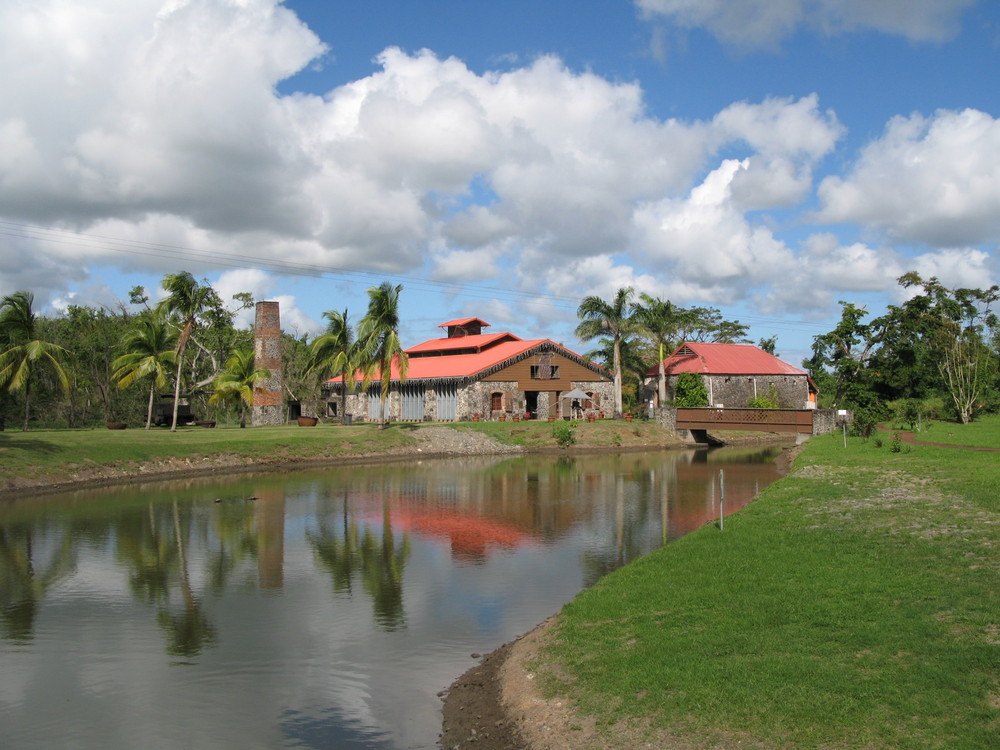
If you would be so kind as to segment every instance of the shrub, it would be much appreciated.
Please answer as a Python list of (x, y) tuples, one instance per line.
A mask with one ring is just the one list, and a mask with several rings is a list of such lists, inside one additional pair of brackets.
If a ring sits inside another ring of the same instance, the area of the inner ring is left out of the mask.
[(885, 406), (879, 402), (874, 402), (867, 406), (855, 409), (854, 417), (851, 429), (854, 435), (867, 439), (872, 435), (878, 424), (886, 418), (887, 414), (887, 410)]
[(675, 389), (675, 406), (680, 408), (691, 407), (704, 407), (709, 405), (708, 398), (708, 393), (702, 377), (696, 373), (684, 372), (679, 375)]
[(772, 384), (769, 388), (766, 395), (759, 395), (749, 401), (748, 408), (768, 408), (775, 409), (781, 407), (781, 399), (776, 387)]
[(565, 448), (575, 444), (576, 440), (575, 434), (576, 422), (558, 421), (553, 424), (553, 435), (556, 441), (559, 446)]

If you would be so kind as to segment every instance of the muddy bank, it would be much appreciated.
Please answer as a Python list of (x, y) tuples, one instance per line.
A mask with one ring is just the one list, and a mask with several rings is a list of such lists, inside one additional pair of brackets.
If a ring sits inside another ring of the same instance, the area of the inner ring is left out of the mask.
[[(529, 667), (557, 620), (555, 615), (525, 635), (485, 655), (479, 663), (464, 674), (443, 693), (443, 725), (440, 745), (445, 750), (475, 748), (479, 750), (579, 750), (604, 747), (591, 720), (574, 714), (570, 706), (562, 701), (544, 698)], [(787, 475), (801, 447), (789, 445), (774, 459), (781, 476)], [(632, 733), (625, 727), (615, 732), (622, 748), (653, 747), (644, 743), (641, 732)]]

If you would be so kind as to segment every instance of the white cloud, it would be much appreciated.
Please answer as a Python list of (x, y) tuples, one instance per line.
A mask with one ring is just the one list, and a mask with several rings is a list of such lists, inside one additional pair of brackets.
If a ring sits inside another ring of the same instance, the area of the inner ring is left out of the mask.
[[(810, 190), (813, 166), (831, 150), (842, 130), (833, 114), (820, 111), (817, 96), (730, 105), (710, 121), (657, 120), (647, 114), (640, 87), (569, 70), (555, 57), (541, 57), (509, 72), (476, 74), (460, 60), (387, 48), (379, 57), (380, 71), (330, 91), (326, 97), (275, 94), (277, 84), (326, 52), (324, 45), (288, 9), (272, 0), (207, 0), (191, 2), (97, 0), (84, 6), (44, 0), (0, 9), (0, 62), (9, 74), (0, 79), (0, 202), (5, 220), (81, 229), (79, 242), (23, 242), (38, 254), (7, 283), (34, 281), (30, 268), (56, 257), (67, 278), (85, 279), (87, 265), (96, 262), (159, 274), (188, 268), (197, 276), (232, 266), (234, 256), (269, 270), (269, 262), (399, 273), (423, 268), (430, 247), (438, 275), (450, 281), (501, 279), (504, 267), (535, 292), (569, 263), (627, 251), (635, 230), (636, 205), (669, 204), (692, 188), (722, 151), (740, 153), (743, 162), (718, 216), (742, 236), (732, 241), (761, 259), (782, 251), (766, 232), (744, 226), (739, 211), (787, 205)], [(704, 272), (706, 288), (739, 272), (743, 259), (718, 255), (719, 271), (702, 269), (704, 227), (681, 243), (691, 257), (673, 262)], [(96, 234), (122, 242), (92, 241)]]
[(920, 255), (909, 264), (907, 270), (915, 270), (924, 279), (936, 277), (948, 288), (960, 288), (985, 289), (996, 283), (1000, 277), (995, 258), (983, 251), (973, 248), (948, 248)]
[[(283, 330), (300, 336), (304, 334), (315, 335), (323, 331), (324, 325), (303, 312), (300, 308), (294, 295), (274, 295), (277, 285), (273, 276), (257, 269), (238, 269), (222, 273), (212, 286), (228, 309), (233, 310), (239, 305), (233, 299), (234, 294), (248, 292), (252, 295), (255, 301), (279, 301), (279, 313)], [(238, 311), (235, 322), (236, 328), (252, 328), (254, 324), (255, 308), (246, 308)]]
[[(722, 305), (749, 298), (778, 309), (825, 300), (833, 289), (871, 291), (905, 266), (898, 252), (814, 236), (798, 252), (770, 218), (750, 218), (747, 212), (798, 207), (811, 196), (815, 172), (845, 134), (835, 114), (821, 108), (818, 95), (734, 103), (703, 121), (661, 120), (648, 114), (641, 87), (571, 70), (549, 55), (505, 72), (475, 73), (460, 60), (388, 48), (378, 58), (379, 71), (318, 96), (277, 94), (277, 85), (326, 52), (322, 42), (277, 0), (97, 0), (83, 5), (51, 0), (0, 8), (0, 130), (0, 220), (79, 232), (71, 238), (24, 231), (0, 253), (0, 293), (28, 287), (49, 300), (71, 288), (82, 295), (94, 264), (156, 275), (186, 269), (199, 278), (209, 276), (226, 301), (235, 290), (273, 299), (275, 265), (406, 274), (413, 271), (450, 283), (484, 282), (539, 295), (536, 303), (518, 304), (518, 315), (546, 320), (546, 297), (612, 296), (621, 285), (687, 303)], [(846, 176), (822, 181), (820, 221), (859, 221), (890, 236), (958, 247), (1000, 238), (1000, 129), (990, 115), (971, 111), (895, 119)], [(760, 9), (762, 28), (792, 28), (827, 18), (831, 30), (892, 27), (853, 3), (775, 1)], [(705, 23), (732, 23), (731, 5), (650, 2), (645, 10), (694, 14)], [(321, 329), (287, 294), (281, 308), (286, 328), (304, 333)], [(948, 251), (972, 273), (986, 262), (967, 251)], [(955, 19), (963, 4), (954, 3), (933, 18)], [(917, 4), (911, 22), (932, 17), (928, 4)], [(929, 268), (944, 254), (921, 256)]]
[(806, 240), (800, 261), (807, 276), (825, 288), (855, 292), (872, 292), (890, 288), (896, 283), (896, 279), (907, 271), (905, 260), (892, 250), (877, 250), (858, 242), (844, 247), (835, 235), (824, 233), (813, 235)]
[(765, 227), (752, 225), (733, 202), (731, 189), (736, 176), (747, 167), (746, 161), (726, 160), (685, 198), (665, 200), (648, 204), (636, 211), (637, 243), (654, 262), (664, 265), (670, 274), (702, 287), (706, 295), (722, 283), (733, 296), (743, 296), (750, 287), (779, 277), (794, 260), (792, 252)]
[(953, 38), (958, 31), (961, 13), (974, 5), (976, 0), (634, 0), (637, 6), (647, 18), (662, 18), (683, 29), (703, 28), (722, 42), (741, 49), (763, 48), (771, 50), (802, 27), (829, 35), (869, 30), (900, 36), (916, 42), (940, 42)]
[(918, 114), (891, 119), (882, 137), (867, 146), (850, 172), (845, 177), (831, 176), (823, 180), (818, 191), (823, 205), (816, 218), (824, 222), (859, 222), (886, 233), (892, 238), (946, 246), (1000, 242), (1000, 121), (983, 112), (969, 109), (959, 112), (941, 110), (929, 119)]

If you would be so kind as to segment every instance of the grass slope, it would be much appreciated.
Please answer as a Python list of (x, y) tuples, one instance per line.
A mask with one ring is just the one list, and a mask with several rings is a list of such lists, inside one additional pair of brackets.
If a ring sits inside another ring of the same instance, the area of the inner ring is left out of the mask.
[[(868, 442), (833, 435), (808, 441), (791, 476), (769, 487), (755, 503), (726, 520), (724, 531), (708, 526), (610, 575), (565, 607), (539, 670), (552, 693), (573, 696), (580, 711), (597, 717), (609, 748), (628, 726), (626, 745), (636, 743), (636, 731), (658, 745), (668, 738), (672, 746), (825, 747), (1000, 748), (1000, 477), (997, 454), (920, 446), (894, 453)], [(982, 429), (984, 443), (1000, 446), (1000, 420)]]
[[(246, 428), (220, 428), (181, 427), (174, 434), (164, 429), (109, 430), (105, 429), (12, 431), (0, 432), (0, 489), (15, 487), (24, 481), (58, 483), (90, 478), (102, 472), (133, 473), (141, 469), (151, 471), (215, 468), (252, 463), (269, 463), (363, 457), (403, 453), (416, 445), (415, 434), (429, 426), (481, 432), (505, 444), (532, 448), (558, 448), (553, 432), (554, 424), (543, 421), (509, 422), (395, 424), (382, 431), (374, 424), (362, 424), (346, 427), (330, 423), (306, 429), (295, 426)], [(667, 446), (676, 442), (676, 438), (654, 422), (603, 421), (574, 423), (575, 445), (583, 448)]]

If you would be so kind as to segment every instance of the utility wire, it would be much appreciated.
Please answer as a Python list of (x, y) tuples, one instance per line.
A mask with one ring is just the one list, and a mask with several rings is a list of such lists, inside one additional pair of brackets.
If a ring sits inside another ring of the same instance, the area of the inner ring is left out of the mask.
[[(507, 299), (513, 302), (526, 302), (575, 311), (579, 303), (579, 298), (548, 293), (540, 294), (479, 284), (465, 285), (412, 276), (356, 270), (330, 265), (298, 262), (245, 254), (238, 255), (169, 244), (124, 239), (102, 235), (48, 228), (0, 219), (0, 235), (49, 243), (103, 250), (129, 255), (201, 263), (232, 268), (254, 267), (281, 275), (314, 277), (333, 276), (354, 283), (369, 283), (387, 278), (406, 282), (411, 288), (440, 293), (448, 293), (459, 287), (463, 296), (489, 300)], [(823, 324), (802, 320), (753, 316), (744, 316), (740, 319), (754, 326), (767, 327), (781, 331), (804, 333), (825, 332)]]

